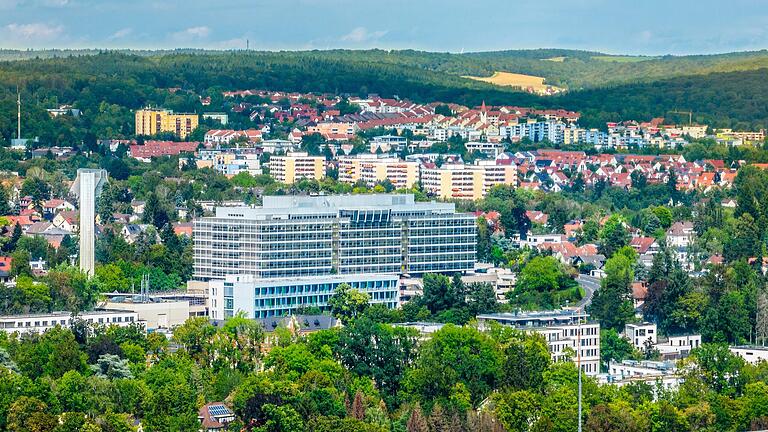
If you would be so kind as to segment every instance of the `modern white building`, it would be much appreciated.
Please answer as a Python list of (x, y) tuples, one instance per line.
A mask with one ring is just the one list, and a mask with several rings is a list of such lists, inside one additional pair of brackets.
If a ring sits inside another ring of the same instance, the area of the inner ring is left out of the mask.
[(299, 307), (317, 307), (323, 310), (329, 310), (328, 301), (339, 285), (345, 284), (368, 295), (370, 304), (383, 304), (390, 308), (396, 308), (398, 304), (398, 291), (399, 277), (395, 274), (350, 274), (346, 275), (333, 275), (263, 279), (258, 279), (251, 275), (230, 275), (222, 280), (210, 280), (209, 291), (211, 319), (222, 320), (233, 316), (239, 312), (245, 312), (248, 318), (264, 318), (289, 314)]
[(60, 311), (48, 313), (0, 316), (0, 330), (10, 333), (17, 332), (21, 333), (28, 332), (40, 333), (58, 326), (65, 327), (69, 327), (75, 320), (79, 319), (84, 321), (88, 324), (110, 326), (108, 325), (127, 326), (135, 323), (144, 324), (135, 312), (118, 310), (95, 310), (97, 311), (83, 312), (74, 317), (71, 312), (65, 311)]
[(693, 349), (700, 347), (702, 342), (702, 338), (700, 334), (692, 334), (688, 335), (670, 336), (665, 340), (660, 340), (653, 348), (659, 351), (663, 359), (677, 359), (687, 357)]
[(764, 346), (748, 345), (743, 345), (741, 346), (732, 346), (729, 348), (732, 353), (741, 357), (747, 362), (751, 364), (756, 364), (763, 361), (768, 361), (768, 347)]
[(656, 345), (658, 333), (656, 324), (652, 323), (630, 323), (625, 325), (624, 333), (624, 337), (630, 341), (634, 347), (641, 350), (645, 348), (649, 340), (651, 345)]
[(582, 370), (586, 375), (595, 376), (600, 372), (600, 323), (588, 321), (589, 314), (567, 309), (562, 310), (510, 313), (484, 314), (477, 316), (478, 322), (483, 329), (491, 322), (512, 326), (519, 330), (541, 334), (545, 338), (553, 361), (571, 361), (575, 363), (580, 362)]
[(224, 279), (228, 275), (252, 275), (258, 278), (275, 278), (373, 273), (398, 274), (420, 274), (432, 272), (464, 272), (472, 269), (476, 261), (476, 224), (474, 215), (456, 212), (454, 203), (416, 202), (412, 194), (362, 194), (325, 196), (264, 196), (262, 207), (218, 207), (215, 216), (196, 219), (194, 227), (194, 280)]

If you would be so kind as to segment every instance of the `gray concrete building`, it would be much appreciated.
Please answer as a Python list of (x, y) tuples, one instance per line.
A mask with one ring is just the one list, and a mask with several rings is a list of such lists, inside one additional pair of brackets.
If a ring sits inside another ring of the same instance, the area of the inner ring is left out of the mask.
[(78, 169), (76, 178), (70, 191), (77, 196), (79, 200), (79, 212), (80, 228), (79, 232), (80, 254), (80, 269), (88, 275), (94, 275), (95, 221), (95, 203), (103, 187), (107, 182), (108, 175), (106, 170), (102, 169)]

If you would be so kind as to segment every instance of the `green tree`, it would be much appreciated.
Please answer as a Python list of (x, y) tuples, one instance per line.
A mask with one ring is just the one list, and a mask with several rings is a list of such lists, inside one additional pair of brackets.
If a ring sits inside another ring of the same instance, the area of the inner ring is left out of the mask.
[(629, 244), (630, 237), (623, 221), (619, 216), (613, 215), (608, 219), (600, 232), (599, 238), (601, 242), (600, 249), (602, 254), (610, 258), (616, 251)]
[(626, 323), (632, 319), (634, 315), (631, 293), (631, 285), (634, 280), (634, 270), (636, 258), (634, 250), (626, 245), (607, 260), (604, 269), (606, 275), (601, 281), (601, 287), (594, 295), (588, 310), (592, 317), (599, 320), (602, 327), (621, 331)]
[(361, 317), (350, 324), (340, 331), (338, 341), (334, 348), (335, 352), (342, 364), (357, 375), (371, 377), (384, 396), (390, 407), (396, 407), (397, 398), (405, 372), (413, 364), (416, 354), (417, 335), (413, 330), (400, 327), (392, 327), (385, 324), (375, 323), (366, 317)]
[(468, 390), (471, 403), (475, 405), (482, 401), (499, 382), (502, 374), (502, 355), (496, 343), (485, 334), (471, 327), (459, 327), (449, 324), (432, 335), (432, 337), (422, 347), (413, 369), (408, 372), (406, 388), (424, 400), (450, 400), (455, 391), (456, 385), (464, 386)]
[(332, 314), (346, 324), (353, 320), (363, 313), (369, 305), (369, 295), (356, 289), (352, 289), (348, 284), (342, 282), (336, 289), (334, 293), (328, 301), (328, 304), (331, 309)]

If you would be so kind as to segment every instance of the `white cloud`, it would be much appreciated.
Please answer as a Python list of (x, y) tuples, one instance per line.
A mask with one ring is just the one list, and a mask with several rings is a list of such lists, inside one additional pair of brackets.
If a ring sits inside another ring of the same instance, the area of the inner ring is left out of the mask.
[(199, 26), (195, 27), (191, 27), (181, 31), (172, 34), (172, 38), (177, 41), (189, 41), (203, 39), (207, 38), (211, 34), (211, 29), (206, 26)]
[(133, 30), (132, 28), (124, 28), (117, 31), (108, 37), (108, 41), (109, 40), (121, 39), (132, 34)]
[(364, 27), (357, 27), (347, 34), (341, 37), (341, 41), (356, 43), (361, 43), (366, 42), (375, 41), (381, 38), (389, 32), (385, 30), (374, 31), (370, 32)]
[(29, 42), (50, 41), (58, 38), (62, 36), (65, 28), (61, 25), (53, 25), (42, 23), (31, 23), (25, 24), (13, 23), (4, 26), (5, 36), (11, 39), (24, 42)]

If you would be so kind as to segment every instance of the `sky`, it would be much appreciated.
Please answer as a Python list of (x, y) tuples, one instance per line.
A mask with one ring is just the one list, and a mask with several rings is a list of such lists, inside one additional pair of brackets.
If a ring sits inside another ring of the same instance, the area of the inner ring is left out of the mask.
[(663, 55), (706, 54), (768, 48), (768, 0), (348, 0), (0, 0), (0, 48), (115, 48), (158, 49), (179, 48), (244, 49), (248, 40), (252, 50), (297, 50), (343, 48), (354, 49), (376, 48), (460, 52), (539, 48), (585, 49), (615, 54)]

